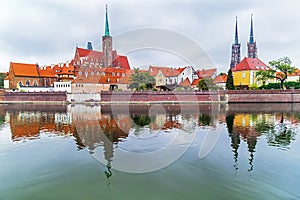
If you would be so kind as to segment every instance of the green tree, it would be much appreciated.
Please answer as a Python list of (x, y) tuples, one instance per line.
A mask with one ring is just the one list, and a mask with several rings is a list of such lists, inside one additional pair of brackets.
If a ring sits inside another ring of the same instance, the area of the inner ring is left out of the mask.
[(260, 70), (256, 72), (256, 78), (258, 81), (262, 81), (263, 85), (264, 87), (265, 85), (267, 80), (271, 78), (274, 78), (274, 72), (271, 70)]
[(139, 68), (134, 68), (134, 73), (130, 76), (131, 84), (129, 86), (130, 89), (135, 89), (140, 90), (151, 89), (153, 86), (155, 82), (155, 81), (154, 77), (150, 76), (148, 72), (140, 72)]
[(4, 79), (6, 75), (4, 73), (0, 73), (0, 88), (3, 88), (4, 86)]
[[(288, 74), (291, 74), (295, 72), (296, 71), (296, 67), (290, 65), (292, 64), (291, 60), (287, 57), (282, 57), (284, 58), (279, 58), (278, 60), (272, 61), (269, 62), (269, 70), (268, 70), (265, 72), (257, 72), (258, 78), (261, 80), (272, 79), (276, 79), (280, 81), (280, 88), (283, 89), (284, 89), (284, 83), (286, 80), (288, 76)], [(276, 75), (276, 72), (280, 72), (278, 73)]]
[(198, 88), (199, 90), (203, 90), (216, 89), (215, 84), (214, 86), (213, 79), (211, 78), (205, 78), (201, 79), (198, 83)]
[(234, 90), (235, 89), (234, 84), (233, 76), (231, 68), (230, 70), (229, 68), (228, 73), (226, 84), (226, 89), (229, 90)]
[[(288, 74), (291, 74), (295, 72), (296, 71), (296, 67), (290, 65), (292, 64), (291, 60), (287, 57), (283, 57), (275, 61), (270, 61), (269, 64), (273, 71), (275, 75), (275, 78), (279, 80), (281, 85), (282, 90), (283, 89), (284, 83), (287, 78)], [(280, 72), (276, 77), (276, 71)]]

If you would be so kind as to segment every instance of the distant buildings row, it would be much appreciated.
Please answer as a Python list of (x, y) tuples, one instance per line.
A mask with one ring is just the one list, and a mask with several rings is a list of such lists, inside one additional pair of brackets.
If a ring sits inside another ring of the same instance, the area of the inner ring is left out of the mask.
[[(28, 64), (11, 62), (8, 74), (3, 82), (6, 89), (26, 91), (66, 91), (69, 93), (95, 93), (107, 90), (129, 90), (129, 84), (131, 83), (130, 76), (135, 72), (131, 68), (126, 56), (118, 55), (117, 51), (113, 50), (112, 37), (109, 31), (108, 14), (106, 6), (105, 30), (102, 39), (102, 52), (93, 50), (92, 43), (88, 41), (87, 48), (82, 48), (76, 47), (75, 54), (70, 63), (60, 63), (55, 65), (45, 66), (40, 66), (37, 64)], [(142, 70), (149, 72), (149, 75), (155, 77), (155, 86), (160, 89), (167, 90), (171, 90), (179, 86), (181, 87), (197, 89), (199, 80), (206, 78), (212, 78), (215, 84), (221, 88), (225, 88), (227, 77), (226, 73), (217, 77), (217, 68), (198, 70), (191, 66), (177, 68), (167, 67), (149, 66), (148, 70)], [(232, 70), (234, 81), (234, 85), (239, 88), (248, 88), (252, 85), (260, 86), (263, 82), (256, 80), (256, 72), (259, 70), (268, 70), (267, 65), (258, 58), (257, 47), (253, 32), (253, 20), (251, 15), (250, 37), (247, 44), (248, 48), (248, 56), (241, 60), (241, 53), (240, 49), (241, 45), (238, 38), (238, 24), (236, 18), (235, 34), (231, 57), (230, 68)], [(300, 76), (300, 70), (290, 76), (287, 80), (299, 80)]]
[[(253, 23), (253, 18), (251, 14), (250, 35), (249, 40), (247, 43), (247, 56), (241, 61), (241, 53), (240, 49), (241, 45), (238, 38), (238, 22), (236, 17), (235, 32), (234, 42), (232, 45), (230, 68), (232, 70), (234, 82), (234, 86), (241, 89), (247, 89), (252, 86), (260, 86), (263, 84), (261, 80), (257, 80), (256, 76), (256, 72), (260, 70), (269, 70), (268, 66), (262, 61), (258, 57), (257, 44), (254, 38)], [(292, 74), (288, 74), (287, 81), (300, 81), (300, 70), (298, 70)], [(278, 80), (266, 80), (266, 85), (270, 82), (275, 82)]]
[[(108, 14), (106, 7), (105, 31), (102, 40), (102, 52), (93, 50), (92, 43), (88, 41), (87, 48), (82, 48), (76, 47), (75, 54), (70, 63), (60, 63), (55, 65), (45, 66), (40, 66), (37, 64), (28, 64), (11, 62), (8, 75), (5, 79), (4, 84), (5, 88), (14, 90), (17, 89), (23, 91), (66, 91), (70, 93), (95, 93), (107, 90), (128, 90), (131, 82), (130, 75), (134, 73), (130, 66), (126, 56), (118, 55), (116, 50), (112, 50), (112, 38), (109, 31)], [(198, 81), (203, 78), (216, 78), (216, 69), (202, 70), (196, 70), (191, 66), (179, 68), (165, 67), (149, 66), (148, 70), (141, 71), (148, 71), (150, 76), (155, 77), (155, 86), (160, 89), (167, 90), (173, 89), (178, 86), (183, 87), (190, 87), (197, 88)], [(227, 78), (223, 76), (215, 79), (216, 83), (224, 87)]]

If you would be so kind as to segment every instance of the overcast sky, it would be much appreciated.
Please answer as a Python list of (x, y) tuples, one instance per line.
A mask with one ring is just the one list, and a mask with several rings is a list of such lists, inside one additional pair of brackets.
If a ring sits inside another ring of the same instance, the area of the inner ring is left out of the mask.
[[(168, 42), (181, 47), (180, 51), (154, 46), (157, 48), (148, 48), (144, 46), (140, 49), (135, 51), (125, 52), (132, 67), (153, 65), (170, 66), (181, 66), (192, 64), (198, 67), (217, 67), (219, 72), (227, 70), (230, 62), (231, 46), (234, 39), (235, 17), (238, 16), (239, 37), (241, 45), (242, 58), (246, 56), (247, 43), (249, 39), (250, 17), (253, 13), (254, 27), (254, 37), (257, 43), (259, 58), (266, 63), (284, 56), (289, 56), (295, 66), (300, 66), (300, 28), (299, 24), (300, 16), (298, 1), (294, 0), (281, 1), (277, 0), (241, 0), (170, 0), (166, 1), (158, 0), (145, 1), (135, 0), (116, 0), (112, 1), (86, 0), (0, 0), (0, 71), (8, 71), (10, 62), (37, 63), (41, 65), (48, 65), (55, 63), (69, 61), (74, 57), (75, 46), (86, 47), (87, 41), (91, 41), (96, 50), (101, 50), (101, 42), (104, 31), (105, 3), (109, 5), (109, 14), (110, 32), (114, 39), (129, 33), (146, 28), (154, 28), (173, 32), (189, 40), (178, 39), (164, 35), (160, 38), (156, 36), (156, 40), (161, 44)], [(189, 54), (206, 53), (213, 62), (210, 64), (192, 61), (181, 55), (182, 51)], [(203, 52), (194, 50), (193, 44), (189, 45), (191, 41), (203, 49)], [(127, 34), (124, 38), (131, 42), (135, 42), (135, 35), (130, 39)], [(154, 40), (150, 36), (144, 40)], [(138, 49), (138, 42), (134, 47)]]

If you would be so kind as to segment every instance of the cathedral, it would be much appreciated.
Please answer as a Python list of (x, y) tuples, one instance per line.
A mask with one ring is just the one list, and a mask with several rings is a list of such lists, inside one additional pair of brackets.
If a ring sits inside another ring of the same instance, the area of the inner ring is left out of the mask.
[(74, 66), (76, 67), (78, 72), (78, 68), (84, 68), (88, 67), (95, 68), (117, 68), (130, 69), (130, 66), (128, 60), (126, 56), (118, 55), (116, 50), (113, 50), (112, 37), (110, 34), (108, 18), (108, 9), (106, 4), (105, 17), (105, 29), (104, 34), (102, 37), (102, 52), (93, 50), (92, 43), (88, 41), (87, 48), (82, 48), (76, 47), (75, 54), (73, 61)]
[[(238, 24), (237, 19), (236, 17), (235, 31), (235, 35), (234, 42), (232, 45), (231, 61), (230, 66), (231, 69), (235, 67), (241, 60), (241, 53), (240, 49), (241, 45), (239, 42), (238, 35)], [(254, 41), (253, 26), (253, 16), (251, 15), (250, 31), (250, 35), (249, 40), (247, 43), (247, 54), (248, 58), (258, 58), (257, 51), (257, 47), (255, 39)]]

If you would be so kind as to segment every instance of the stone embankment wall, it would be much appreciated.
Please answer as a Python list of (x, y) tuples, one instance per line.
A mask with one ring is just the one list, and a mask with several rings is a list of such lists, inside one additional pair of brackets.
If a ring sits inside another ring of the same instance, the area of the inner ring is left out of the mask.
[(101, 93), (67, 94), (64, 92), (5, 92), (4, 90), (0, 90), (0, 102), (58, 102), (62, 103), (67, 102), (90, 102), (113, 103), (206, 103), (217, 102), (224, 103), (300, 103), (300, 90), (295, 90), (246, 90), (224, 91), (197, 92), (191, 91), (178, 91), (174, 92), (162, 91), (155, 92), (151, 91), (133, 91), (135, 92), (127, 91), (102, 91)]
[(3, 96), (3, 102), (66, 102), (67, 100), (67, 96), (65, 92), (5, 92)]
[(115, 103), (122, 102), (134, 102), (138, 103), (143, 102), (155, 102), (162, 103), (183, 102), (216, 102), (225, 101), (225, 96), (223, 92), (174, 92), (162, 91), (158, 92), (146, 91), (139, 91), (129, 92), (125, 91), (117, 92), (104, 91), (102, 92), (101, 93), (101, 101), (104, 102), (113, 102), (111, 103), (117, 102)]
[(228, 103), (299, 103), (300, 101), (300, 90), (296, 90), (292, 89), (290, 90), (246, 90), (226, 91), (227, 95)]
[(70, 102), (99, 102), (101, 101), (101, 97), (100, 93), (74, 93), (70, 94), (67, 94), (67, 101)]

